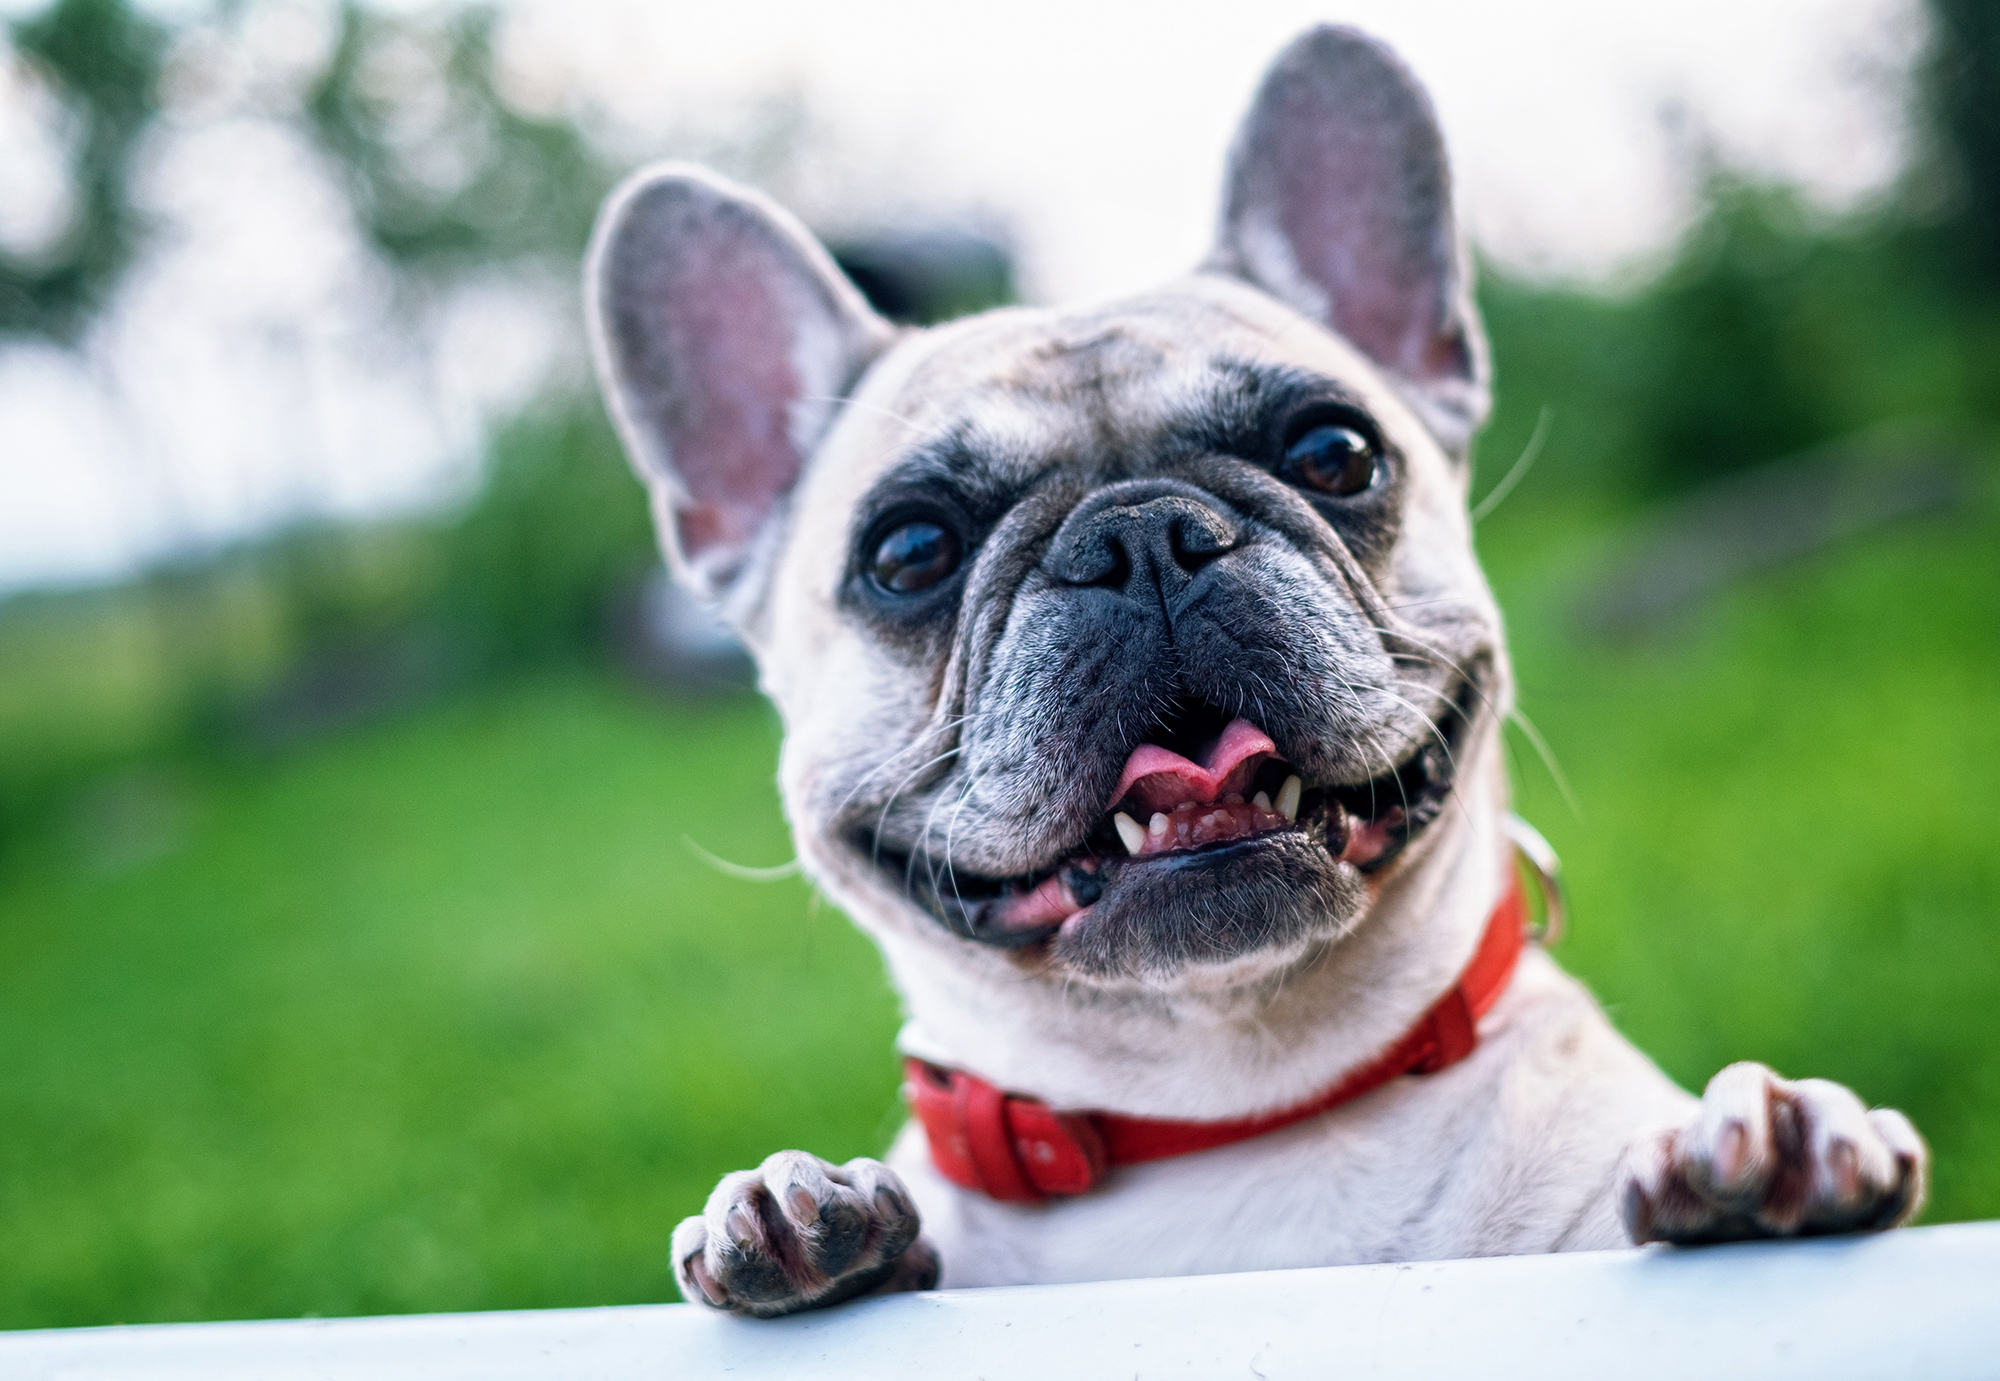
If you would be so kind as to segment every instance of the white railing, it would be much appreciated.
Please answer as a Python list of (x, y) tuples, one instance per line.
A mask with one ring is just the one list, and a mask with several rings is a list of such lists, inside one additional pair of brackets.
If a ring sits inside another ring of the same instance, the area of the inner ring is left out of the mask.
[(738, 1321), (681, 1305), (318, 1321), (180, 1325), (0, 1333), (0, 1377), (8, 1381), (361, 1381), (614, 1381), (709, 1376), (1021, 1381), (1127, 1378), (1442, 1378), (1448, 1381), (1683, 1378), (1835, 1381), (1900, 1377), (1945, 1381), (2000, 1378), (2000, 1222), (1915, 1229), (1876, 1237), (1679, 1250), (1661, 1249), (933, 1293), (871, 1300), (777, 1322)]

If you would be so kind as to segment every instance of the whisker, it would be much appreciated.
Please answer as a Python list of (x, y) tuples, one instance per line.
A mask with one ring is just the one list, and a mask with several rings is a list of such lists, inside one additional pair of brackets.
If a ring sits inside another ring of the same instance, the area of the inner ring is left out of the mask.
[(1495, 510), (1532, 467), (1539, 455), (1552, 417), (1552, 408), (1545, 403), (1541, 409), (1534, 429), (1516, 462), (1502, 478), (1470, 512), (1470, 521), (1475, 525)]
[(962, 745), (956, 745), (915, 768), (903, 778), (885, 799), (878, 815), (877, 824), (873, 834), (871, 861), (879, 867), (880, 859), (881, 836), (886, 828), (886, 817), (903, 792), (916, 777), (938, 763), (958, 755), (962, 750)]
[(703, 847), (689, 836), (683, 834), (681, 843), (709, 866), (717, 871), (740, 880), (763, 883), (779, 881), (797, 874), (801, 868), (801, 861), (796, 857), (783, 864), (765, 867), (738, 864), (722, 858)]
[(1477, 679), (1456, 660), (1435, 645), (1403, 632), (1374, 625), (1364, 625), (1368, 629), (1386, 638), (1395, 638), (1408, 644), (1427, 656), (1390, 653), (1392, 659), (1408, 658), (1448, 669), (1469, 686), (1487, 707), (1497, 714), (1503, 713), (1501, 707), (1489, 697)]
[(864, 773), (832, 812), (836, 818), (845, 812), (866, 785), (907, 753), (917, 750), (941, 735), (947, 734), (966, 723), (970, 716), (959, 716), (940, 726), (928, 727), (902, 748)]
[(881, 414), (901, 424), (912, 432), (921, 432), (925, 430), (922, 425), (911, 419), (883, 406), (850, 398), (844, 398), (827, 395), (806, 395), (799, 401), (828, 403), (839, 406), (864, 408)]
[[(1451, 772), (1451, 786), (1444, 799), (1457, 807), (1468, 824), (1471, 824), (1471, 815), (1458, 788), (1459, 767), (1455, 760), (1450, 744), (1435, 721), (1425, 712), (1415, 705), (1383, 688), (1382, 693), (1404, 705), (1424, 723), (1441, 748)], [(1406, 790), (1402, 787), (1400, 773), (1395, 774), (1399, 789), (1403, 792), (1406, 818), (1409, 813)], [(1390, 763), (1390, 772), (1395, 773), (1394, 765)]]
[(1450, 745), (1435, 720), (1425, 711), (1412, 702), (1383, 687), (1377, 686), (1378, 692), (1408, 709), (1426, 726), (1430, 733), (1438, 742), (1455, 777), (1457, 772), (1457, 765), (1453, 757)]
[(1517, 707), (1509, 711), (1509, 718), (1521, 729), (1544, 763), (1574, 818), (1581, 822), (1584, 818), (1566, 775), (1562, 770), (1551, 747), (1527, 715)]

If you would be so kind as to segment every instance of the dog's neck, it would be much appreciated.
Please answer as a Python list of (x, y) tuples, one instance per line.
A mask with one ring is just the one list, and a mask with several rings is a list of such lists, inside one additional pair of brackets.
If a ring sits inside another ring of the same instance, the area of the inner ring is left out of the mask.
[(1287, 1106), (1319, 1093), (1402, 1035), (1452, 983), (1468, 961), (1503, 884), (1509, 850), (1503, 826), (1507, 797), (1496, 732), (1489, 730), (1462, 764), (1453, 803), (1397, 867), (1353, 933), (1249, 981), (1193, 991), (1112, 992), (1015, 974), (997, 983), (990, 965), (967, 966), (943, 947), (887, 927), (873, 927), (904, 998), (907, 1021), (900, 1041), (906, 1053), (974, 1072), (1002, 1088), (1038, 1096), (1054, 1105), (1186, 1119), (1224, 1119)]

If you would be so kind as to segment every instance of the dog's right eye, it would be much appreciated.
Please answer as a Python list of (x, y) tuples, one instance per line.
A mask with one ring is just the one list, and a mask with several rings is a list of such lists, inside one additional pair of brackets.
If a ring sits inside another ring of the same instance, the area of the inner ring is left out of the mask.
[(955, 533), (933, 521), (917, 520), (903, 523), (884, 534), (876, 545), (868, 573), (877, 587), (890, 594), (915, 594), (935, 586), (956, 571), (962, 558), (962, 546)]

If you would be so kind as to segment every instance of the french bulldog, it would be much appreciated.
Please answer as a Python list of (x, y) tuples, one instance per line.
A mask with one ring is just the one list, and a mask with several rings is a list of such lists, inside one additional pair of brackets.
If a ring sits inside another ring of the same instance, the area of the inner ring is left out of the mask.
[[(594, 353), (605, 396), (650, 499), (667, 561), (738, 629), (785, 724), (779, 785), (804, 871), (877, 941), (902, 997), (912, 1078), (969, 1109), (960, 1132), (910, 1122), (881, 1163), (783, 1151), (723, 1182), (671, 1238), (675, 1275), (687, 1299), (747, 1315), (778, 1316), (871, 1292), (1446, 1258), (1883, 1229), (1907, 1221), (1924, 1197), (1928, 1151), (1908, 1121), (1834, 1084), (1734, 1064), (1692, 1098), (1617, 1034), (1594, 1000), (1535, 945), (1516, 955), (1501, 727), (1512, 689), (1501, 618), (1475, 556), (1467, 507), (1470, 444), (1489, 407), (1490, 364), (1455, 218), (1445, 147), (1426, 93), (1389, 49), (1352, 29), (1323, 26), (1293, 41), (1267, 73), (1231, 150), (1214, 249), (1190, 275), (1140, 296), (1080, 308), (1004, 308), (930, 329), (896, 329), (875, 314), (798, 221), (758, 193), (691, 165), (655, 165), (628, 180), (603, 208), (585, 271)], [(1443, 1062), (1382, 1065), (1479, 964), (1496, 935), (1502, 980), (1461, 1013), (1462, 1046)], [(1029, 1162), (1055, 1153), (1019, 1129), (1037, 1117), (1089, 1164), (1064, 1193)], [(1137, 1126), (1194, 1148), (1103, 1165), (1105, 1143)], [(1361, 1097), (1326, 1095), (1379, 1066)]]

